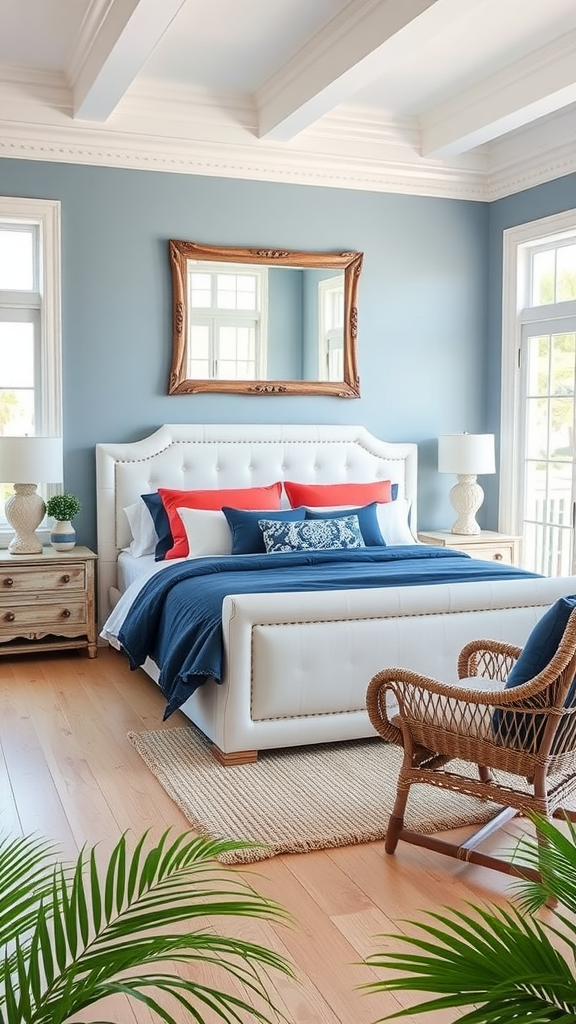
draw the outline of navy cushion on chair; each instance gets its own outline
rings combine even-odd
[[[511,688],[525,683],[541,672],[548,664],[558,648],[571,613],[576,606],[576,594],[558,599],[546,612],[534,627],[527,640],[522,652],[508,678],[505,689]]]
[[[569,618],[576,605],[576,595],[570,595],[559,599],[549,608],[533,628],[519,657],[511,672],[505,685],[505,689],[514,688],[529,681],[545,669],[556,652],[561,641]],[[492,718],[496,737],[505,742],[509,739],[514,728],[515,711],[505,712],[497,710]],[[527,716],[526,730],[520,729],[518,738],[522,740],[522,744],[531,747],[539,740],[543,724],[543,716]],[[573,683],[567,695],[565,706],[572,706],[576,698],[576,684]]]

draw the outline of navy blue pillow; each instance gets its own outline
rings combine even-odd
[[[357,516],[365,546],[386,546],[384,539],[380,530],[377,515],[377,502],[373,502],[365,506],[355,508],[332,510],[315,509],[306,508],[306,519],[316,520],[321,519],[337,519],[353,515]]]
[[[398,483],[392,483],[391,486],[391,500],[394,501],[398,498],[398,495],[399,487]]]
[[[514,688],[527,682],[540,673],[548,664],[558,648],[571,613],[576,607],[576,594],[559,599],[550,607],[533,628],[520,655],[508,677],[505,689]],[[504,742],[516,736],[523,746],[532,749],[536,749],[544,726],[544,716],[525,715],[526,723],[518,732],[515,727],[514,718],[522,712],[496,710],[494,714],[493,724],[497,737]],[[576,682],[573,683],[566,697],[565,706],[572,706],[576,698]]]
[[[158,538],[155,550],[155,561],[160,561],[165,559],[165,555],[174,546],[174,541],[170,526],[169,519],[160,496],[157,492],[140,495],[147,507],[151,515]]]
[[[284,522],[291,522],[304,521],[306,508],[302,507],[277,511],[247,511],[224,506],[222,510],[229,524],[232,535],[232,555],[241,554],[262,553],[266,551],[262,532],[258,524],[261,519]]]

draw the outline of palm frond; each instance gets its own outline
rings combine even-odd
[[[553,1022],[564,1024],[576,1021],[576,978],[574,972],[576,949],[576,828],[568,821],[566,835],[552,823],[536,815],[531,815],[540,841],[521,840],[514,853],[515,864],[537,868],[541,875],[541,882],[522,880],[513,883],[518,905],[507,908],[470,905],[464,911],[448,909],[443,913],[428,913],[424,920],[407,922],[414,934],[400,936],[402,951],[376,953],[362,961],[367,966],[386,973],[381,979],[361,986],[366,992],[399,991],[430,993],[433,998],[396,1012],[380,1020],[456,1008],[468,1010],[458,1018],[460,1024],[546,1024]],[[551,897],[557,902],[546,920],[538,920],[533,914]],[[381,938],[393,938],[397,946],[398,935]]]
[[[436,993],[440,997],[397,1012],[393,1017],[448,1008],[474,1007],[473,1011],[461,1019],[477,1024],[509,1019],[509,1005],[525,1002],[531,1021],[556,1019],[556,1014],[567,1009],[576,1016],[576,980],[560,953],[552,944],[541,924],[512,911],[473,908],[470,913],[451,910],[444,914],[425,915],[435,923],[409,921],[409,925],[424,935],[401,936],[400,941],[409,947],[408,951],[375,953],[363,962],[369,967],[395,973],[361,987],[370,992],[395,991]],[[555,1016],[533,1016],[544,1009]],[[397,970],[405,973],[397,977]]]
[[[122,835],[101,871],[94,848],[82,850],[72,870],[59,865],[51,867],[50,884],[46,873],[33,928],[28,913],[25,918],[31,932],[25,943],[14,938],[14,952],[0,964],[0,1010],[12,1024],[58,1024],[108,995],[121,991],[143,1002],[167,1024],[174,1020],[161,998],[168,993],[201,1024],[204,1006],[225,1021],[246,1021],[246,1013],[264,1023],[269,1010],[280,1016],[268,993],[271,971],[295,977],[287,959],[259,944],[215,933],[211,919],[240,916],[287,922],[291,919],[282,906],[259,895],[239,872],[226,867],[215,860],[221,853],[254,844],[215,840],[186,833],[173,839],[168,829],[155,844],[145,834],[130,853],[127,835]],[[243,988],[247,998],[198,984],[194,977],[184,978],[171,972],[175,963],[213,966]],[[173,926],[198,919],[198,929],[173,932]]]
[[[23,935],[34,923],[39,904],[52,885],[53,865],[51,858],[57,850],[53,843],[34,837],[19,837],[0,841],[0,949],[4,949],[18,937]]]
[[[576,914],[576,828],[570,820],[566,818],[567,836],[554,823],[531,813],[530,817],[542,839],[539,844],[528,838],[524,838],[519,841],[513,853],[513,860],[517,865],[535,868],[541,875],[541,882],[528,882],[523,879],[514,882],[512,890],[517,901],[525,912],[533,913],[551,899],[557,899],[571,914]]]

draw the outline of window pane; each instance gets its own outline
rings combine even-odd
[[[220,273],[217,277],[217,306],[221,309],[233,309],[237,308],[236,291],[236,275],[221,275]]]
[[[548,426],[549,404],[548,399],[527,399],[526,406],[526,459],[545,459],[548,448]]]
[[[14,322],[0,321],[0,387],[9,387],[13,388],[34,387],[34,328],[32,323],[26,322]]]
[[[529,396],[549,394],[549,365],[550,339],[548,335],[533,336],[528,339],[528,369],[527,392]]]
[[[236,357],[236,332],[234,328],[230,327],[222,327],[219,332],[219,342],[218,351],[219,361],[226,360],[234,360]]]
[[[191,351],[193,352],[195,359],[204,360],[209,358],[210,333],[207,325],[191,325],[190,332]]]
[[[218,379],[229,379],[234,380],[239,378],[236,361],[220,360],[222,361],[218,361]]]
[[[555,292],[555,276],[554,272],[555,264],[555,249],[551,249],[540,252],[534,254],[532,258],[532,305],[540,305],[554,302]]]
[[[207,379],[211,377],[210,366],[208,360],[200,360],[194,359],[190,361],[190,375],[191,379]]]
[[[0,388],[0,435],[11,436],[17,436],[35,433],[34,412],[34,390],[17,390]]]
[[[557,268],[556,301],[568,301],[576,299],[576,244],[560,247],[557,252]]]
[[[208,274],[193,273],[189,275],[189,285],[190,305],[195,308],[210,308],[211,304],[211,280]]]
[[[550,392],[555,395],[572,395],[574,391],[575,351],[576,333],[554,334],[551,340],[552,344],[551,357],[551,383]]]
[[[17,231],[3,228],[0,232],[0,289],[7,290],[34,290],[34,233],[33,229]]]

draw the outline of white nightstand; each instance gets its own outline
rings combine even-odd
[[[482,531],[478,534],[472,535],[465,535],[455,534],[448,531],[426,531],[418,534],[419,541],[425,544],[451,548],[465,551],[475,558],[499,561],[520,566],[521,546],[521,537],[490,531]]]
[[[86,547],[77,546],[69,552],[58,552],[49,546],[39,555],[13,555],[5,550],[0,551],[0,655],[75,648],[84,648],[91,659],[97,656],[94,573],[96,554]]]

